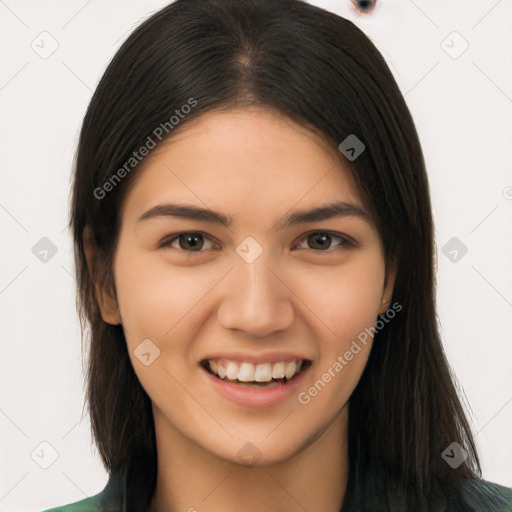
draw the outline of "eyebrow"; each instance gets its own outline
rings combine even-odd
[[[279,230],[291,227],[299,224],[312,223],[335,218],[354,217],[359,217],[370,222],[370,215],[363,207],[350,203],[340,201],[320,206],[306,210],[299,210],[294,212],[279,220],[270,230]],[[154,207],[142,214],[137,222],[159,217],[177,217],[191,220],[204,221],[220,225],[230,229],[233,224],[233,217],[210,209],[196,206],[173,204],[162,204]]]

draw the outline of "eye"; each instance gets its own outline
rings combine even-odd
[[[310,248],[316,251],[320,251],[331,252],[333,240],[337,239],[339,242],[336,247],[348,246],[355,247],[355,242],[347,237],[328,232],[320,231],[308,233],[303,239],[310,247],[301,247],[300,244],[296,244],[293,248],[306,249]]]
[[[199,232],[186,232],[175,235],[162,241],[159,247],[162,248],[169,248],[176,249],[183,252],[190,253],[199,253],[206,252],[201,250],[205,245],[205,240],[209,240],[210,244],[206,244],[208,249],[216,249],[220,247],[205,235]],[[176,246],[176,242],[178,243],[178,247]]]
[[[161,242],[159,247],[165,249],[173,249],[189,255],[203,253],[209,250],[216,250],[220,249],[220,245],[201,232],[185,232],[169,236]],[[316,252],[331,252],[337,248],[345,246],[355,247],[356,243],[348,237],[330,232],[318,231],[311,232],[301,239],[303,242],[294,245],[292,249],[312,249]],[[304,242],[308,244],[307,248],[303,246]],[[339,242],[332,248],[336,240]]]

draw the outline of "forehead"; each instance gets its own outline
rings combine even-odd
[[[233,211],[256,213],[260,215],[275,213],[283,209],[338,200],[362,204],[350,171],[337,150],[319,135],[275,112],[255,108],[224,112],[210,112],[199,117],[162,143],[143,161],[136,180],[125,201],[123,209],[130,213],[154,206],[159,202],[182,200],[188,203],[212,206]]]

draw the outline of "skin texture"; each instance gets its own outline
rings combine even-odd
[[[275,223],[291,213],[341,201],[364,208],[357,190],[337,151],[313,133],[278,114],[256,108],[205,114],[158,148],[146,160],[122,207],[120,236],[114,259],[114,274],[118,303],[100,291],[98,298],[104,321],[122,324],[134,370],[153,403],[158,453],[158,479],[151,511],[233,512],[243,510],[270,512],[314,510],[338,512],[344,496],[347,474],[347,402],[364,369],[372,342],[371,338],[337,375],[305,405],[298,401],[297,392],[271,407],[255,408],[236,404],[214,391],[208,375],[199,363],[208,355],[228,352],[255,356],[286,352],[299,354],[313,361],[298,391],[307,391],[347,351],[360,332],[374,325],[379,314],[385,312],[392,293],[395,272],[386,273],[382,244],[372,222],[360,216],[347,216],[272,229]],[[138,221],[145,212],[168,202],[208,208],[234,218],[230,228],[206,221],[160,216]],[[248,235],[255,239],[263,251],[250,265],[235,251]],[[161,351],[151,364],[144,365],[133,351],[147,338]],[[203,234],[198,251],[175,236],[189,232]],[[307,236],[315,232],[333,234],[324,250]],[[238,451],[248,444],[257,455],[251,463],[240,459]],[[341,235],[355,241],[355,245],[344,244]]]

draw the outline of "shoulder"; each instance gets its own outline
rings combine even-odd
[[[45,510],[44,512],[97,512],[102,510],[101,505],[103,492],[96,495],[77,502]]]
[[[463,488],[464,500],[469,510],[477,512],[512,512],[512,489],[501,485],[483,480],[475,479],[471,479],[466,482]]]
[[[106,486],[100,493],[77,502],[72,503],[45,510],[44,512],[122,512],[126,509],[124,508],[126,483],[124,473],[115,473],[110,475]]]

